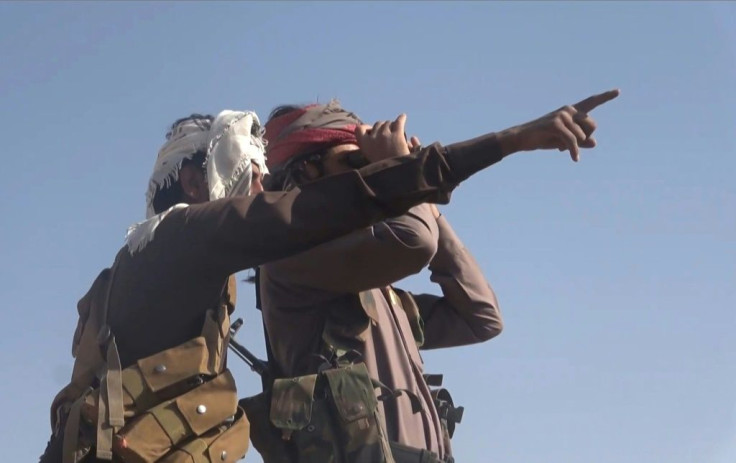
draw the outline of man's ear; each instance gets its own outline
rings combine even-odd
[[[194,204],[209,201],[209,189],[205,178],[203,172],[192,164],[187,164],[180,169],[179,176],[179,181],[181,186],[184,199],[188,204]]]

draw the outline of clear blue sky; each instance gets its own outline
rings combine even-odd
[[[736,3],[669,2],[473,3],[408,2],[344,3],[4,3],[0,3],[0,131],[3,147],[0,205],[0,291],[5,321],[0,328],[0,363],[3,368],[0,440],[4,461],[35,461],[49,436],[48,404],[66,382],[71,368],[70,341],[76,322],[76,304],[101,268],[110,264],[129,224],[144,217],[144,192],[156,152],[171,121],[193,112],[216,112],[224,108],[256,110],[264,118],[274,105],[337,98],[368,121],[408,112],[408,130],[426,142],[451,142],[514,125],[602,90],[620,87],[622,97],[597,111],[599,147],[576,164],[557,151],[513,156],[461,186],[443,211],[478,260],[499,295],[506,324],[503,335],[483,345],[425,353],[428,372],[443,372],[456,400],[468,408],[453,443],[458,462],[537,463],[733,463],[736,459],[736,138]],[[240,341],[263,353],[251,288],[242,284],[238,312],[247,319]],[[255,376],[232,360],[242,396],[259,392]],[[412,291],[437,291],[423,273],[402,284]],[[244,461],[260,462],[254,451]]]

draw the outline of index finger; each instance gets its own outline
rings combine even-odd
[[[579,112],[587,113],[599,106],[618,97],[620,93],[620,89],[614,89],[587,98],[572,106]]]

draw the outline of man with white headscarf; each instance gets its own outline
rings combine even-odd
[[[399,158],[404,153],[403,127],[365,137],[364,154],[373,164],[285,192],[262,193],[261,176],[267,173],[261,127],[253,112],[222,111],[217,117],[193,115],[174,123],[157,158],[146,195],[148,219],[129,227],[125,245],[118,253],[111,268],[103,270],[78,304],[79,320],[71,348],[75,361],[70,383],[58,393],[51,406],[52,437],[41,462],[122,461],[133,462],[236,461],[247,451],[249,423],[237,405],[235,384],[225,362],[230,312],[235,308],[233,273],[288,256],[401,213],[422,202],[446,202],[458,182],[496,161],[501,148],[490,153],[462,150],[450,153],[435,149]]]

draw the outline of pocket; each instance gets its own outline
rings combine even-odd
[[[327,370],[323,372],[328,381],[330,398],[339,422],[335,427],[340,436],[342,462],[393,462],[386,434],[381,423],[378,413],[378,403],[366,365],[362,363],[357,363],[335,369]]]
[[[324,379],[315,374],[301,377],[279,379],[275,380],[272,389],[270,422],[280,431],[278,437],[282,442],[281,448],[276,443],[276,456],[283,459],[273,461],[295,461],[289,458],[289,451],[293,450],[294,454],[298,456],[299,463],[346,463],[341,457],[341,451],[335,426],[334,411],[324,393]],[[271,459],[266,459],[264,454],[264,461],[271,463]]]
[[[122,370],[123,402],[126,419],[134,417],[152,408],[166,400],[171,399],[202,384],[202,377],[215,376],[208,366],[209,353],[205,338],[198,337],[174,347],[140,360],[135,364]],[[89,397],[82,413],[88,421],[96,425],[97,417],[97,407],[99,391],[97,388]]]
[[[127,463],[144,463],[156,461],[167,453],[172,448],[192,436],[200,436],[234,415],[237,410],[237,397],[234,379],[227,369],[224,373],[179,397],[164,402],[148,410],[124,426],[118,434],[114,451]]]
[[[175,347],[142,359],[137,362],[142,380],[148,388],[155,393],[198,374],[213,375],[217,373],[210,370],[208,364],[208,348],[205,338],[200,336]]]
[[[293,378],[279,379],[273,382],[270,419],[274,426],[281,429],[283,438],[292,443],[301,463],[349,463],[372,462],[378,463],[389,462],[393,463],[385,434],[378,420],[377,399],[365,364],[359,363],[322,371],[319,375],[312,375]]]
[[[363,362],[343,367],[324,371],[335,406],[339,416],[344,423],[349,423],[372,416],[377,407],[377,401],[367,368]]]
[[[311,420],[317,374],[305,376],[281,379],[277,379],[273,382],[270,417],[270,421],[278,428],[290,431],[300,430],[307,426]]]
[[[209,463],[218,462],[231,463],[243,458],[248,449],[249,423],[242,408],[238,408],[232,424],[224,424],[203,434],[196,438],[189,441],[175,449],[156,463]]]

